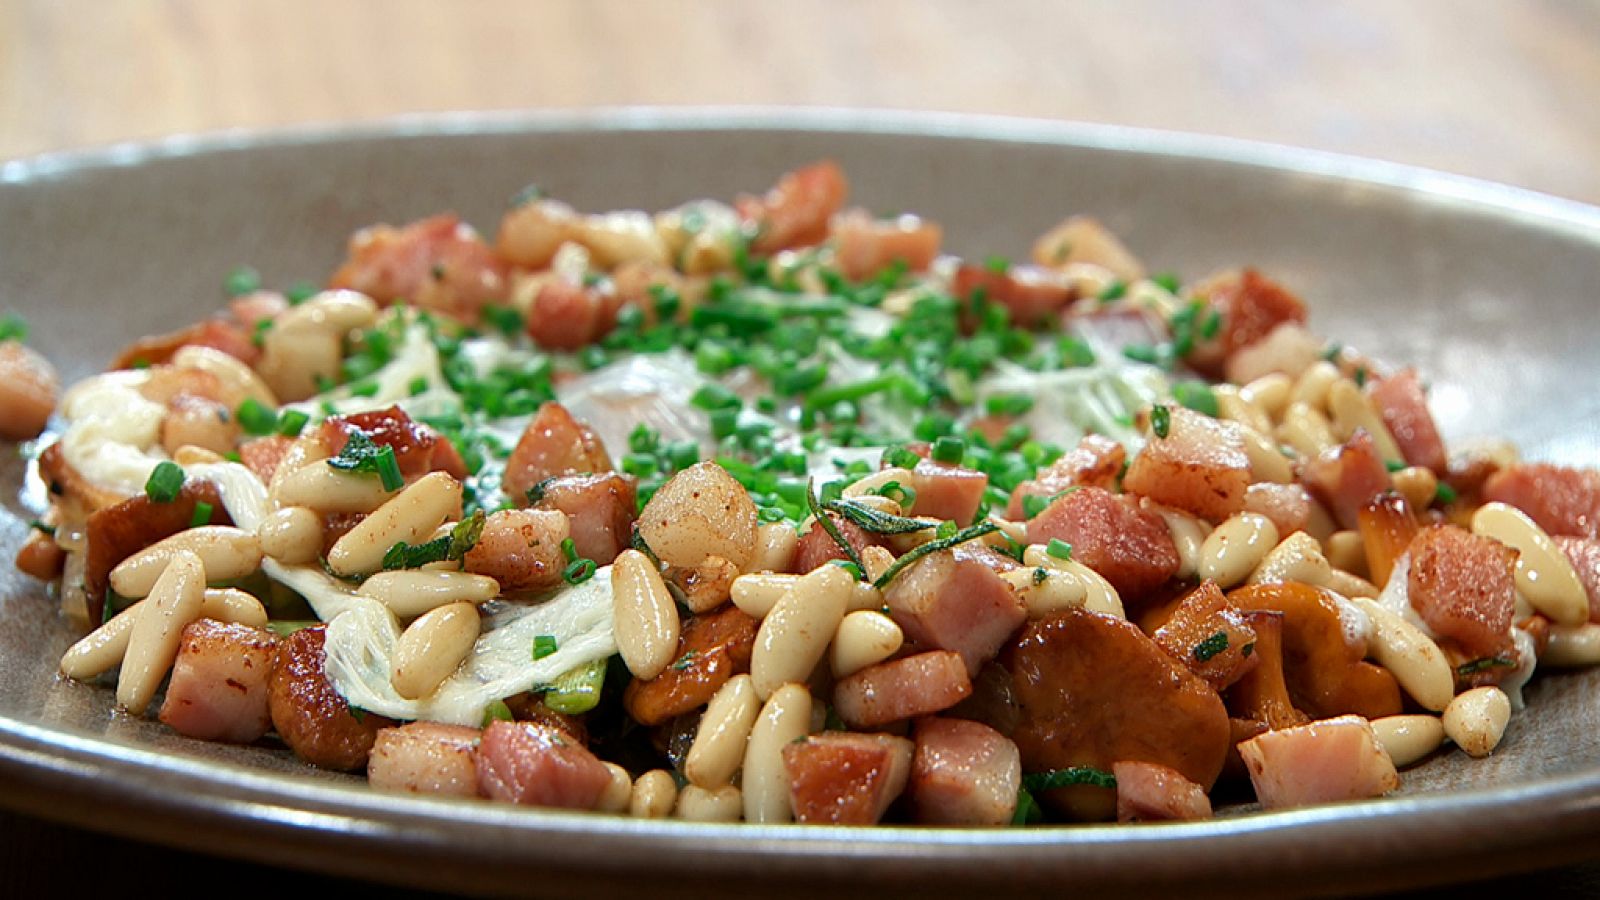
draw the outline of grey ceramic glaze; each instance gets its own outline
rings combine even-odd
[[[1399,167],[1233,142],[1082,126],[928,115],[619,111],[577,115],[429,117],[362,129],[220,136],[25,160],[0,166],[0,305],[32,320],[36,344],[72,379],[97,371],[129,338],[182,325],[217,308],[224,273],[248,261],[276,285],[326,276],[353,228],[451,209],[491,232],[507,197],[530,181],[583,209],[654,207],[760,189],[788,167],[826,155],[845,165],[856,202],[876,211],[913,210],[941,221],[954,252],[1024,256],[1033,236],[1071,211],[1099,215],[1156,269],[1198,276],[1216,268],[1254,264],[1301,291],[1312,304],[1314,327],[1383,358],[1417,364],[1433,381],[1433,402],[1448,440],[1510,434],[1534,457],[1594,465],[1600,435],[1594,289],[1600,285],[1600,211],[1532,194]],[[281,749],[200,744],[111,711],[113,691],[58,679],[55,661],[75,636],[36,582],[0,572],[0,804],[141,839],[420,886],[491,893],[609,892],[633,886],[663,897],[734,888],[778,895],[911,889],[938,895],[1076,889],[1101,893],[1339,891],[1467,878],[1594,855],[1600,822],[1600,676],[1558,675],[1540,678],[1498,753],[1482,762],[1447,753],[1406,774],[1403,793],[1384,801],[1171,826],[1067,828],[993,832],[687,825],[375,795],[354,779],[307,770]],[[25,535],[20,463],[0,465],[0,542],[9,553]]]

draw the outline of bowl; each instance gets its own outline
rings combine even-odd
[[[822,157],[838,159],[852,179],[852,201],[875,211],[912,210],[943,223],[948,248],[963,255],[1024,254],[1033,237],[1071,211],[1097,215],[1155,269],[1190,275],[1253,264],[1306,297],[1315,330],[1388,361],[1416,365],[1432,379],[1432,404],[1448,443],[1507,434],[1532,457],[1592,466],[1600,443],[1600,369],[1592,294],[1600,279],[1600,210],[1528,192],[1404,167],[1257,144],[1126,129],[966,116],[828,111],[618,110],[582,113],[425,116],[365,127],[216,135],[37,157],[0,165],[0,302],[31,320],[34,345],[55,361],[67,382],[99,371],[129,339],[186,324],[220,306],[225,273],[248,262],[272,285],[327,276],[353,229],[452,209],[488,232],[511,195],[530,181],[581,209],[654,208],[763,188],[785,169]],[[40,584],[8,569],[0,585],[0,804],[39,816],[172,845],[414,886],[465,892],[610,894],[644,885],[660,897],[754,890],[769,896],[916,891],[932,896],[1079,890],[1108,894],[1268,894],[1294,888],[1328,893],[1466,879],[1592,857],[1600,826],[1600,672],[1539,677],[1498,752],[1479,762],[1449,751],[1404,774],[1404,790],[1384,800],[1171,825],[1059,827],[1000,831],[703,825],[626,819],[372,793],[356,778],[312,770],[281,749],[204,744],[112,710],[113,692],[56,676],[57,660],[76,635]],[[0,543],[19,547],[31,518],[24,464],[4,462]]]

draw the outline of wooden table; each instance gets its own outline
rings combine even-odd
[[[376,119],[414,111],[642,104],[828,105],[948,110],[1085,120],[1228,135],[1396,160],[1506,182],[1592,203],[1600,203],[1600,5],[1557,0],[1301,3],[1249,0],[1209,3],[1151,0],[1088,4],[898,0],[789,3],[754,0],[480,0],[469,5],[397,0],[246,2],[242,0],[97,0],[93,4],[0,0],[0,157],[188,132]],[[125,885],[125,872],[136,868],[152,891],[211,883],[280,888],[324,887],[312,877],[147,847],[12,816],[0,816],[0,895],[90,894]],[[1480,886],[1499,895],[1589,896],[1600,888],[1600,869],[1582,867]],[[397,890],[355,888],[349,894],[399,897]]]

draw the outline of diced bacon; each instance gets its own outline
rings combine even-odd
[[[1387,585],[1395,563],[1407,550],[1419,529],[1419,524],[1404,496],[1397,492],[1391,491],[1379,495],[1362,507],[1358,515],[1358,529],[1363,541],[1363,547],[1373,583],[1381,587]]]
[[[396,728],[385,728],[377,733],[367,768],[368,781],[376,789],[415,793],[470,797],[478,796],[476,749],[481,735],[477,728],[418,720]]]
[[[1517,552],[1490,538],[1478,536],[1456,526],[1442,525],[1422,530],[1411,542],[1408,587],[1409,602],[1428,626],[1440,636],[1456,641],[1465,653],[1473,657],[1490,657],[1509,644],[1515,604],[1514,568]]]
[[[893,619],[900,625],[906,637],[918,648],[948,650],[960,654],[970,675],[975,675],[1027,618],[1026,605],[1000,573],[1018,567],[1012,559],[980,544],[971,542],[925,556],[900,572],[884,591],[883,601]]]
[[[570,525],[566,516],[553,510],[526,510],[498,510],[488,516],[476,544],[463,557],[463,566],[466,571],[495,578],[503,592],[522,590],[546,590],[560,583],[567,562],[561,545],[570,535]]]
[[[650,681],[632,680],[623,694],[624,705],[635,721],[651,726],[665,723],[675,717],[702,707],[733,676],[748,672],[758,625],[758,621],[731,605],[718,610],[689,618],[682,626],[675,662]]]
[[[1556,536],[1553,540],[1572,564],[1587,592],[1591,622],[1600,622],[1600,540]]]
[[[576,420],[564,406],[552,402],[543,404],[528,424],[508,459],[502,483],[506,493],[514,498],[526,498],[527,491],[546,479],[565,475],[610,472],[613,468],[610,457],[601,439],[589,426]]]
[[[1248,346],[1237,349],[1228,356],[1224,365],[1225,380],[1233,384],[1243,385],[1272,373],[1280,373],[1296,377],[1321,359],[1325,351],[1326,341],[1295,322],[1282,322],[1261,338]]]
[[[458,479],[466,477],[466,471],[453,447],[441,453],[441,445],[448,445],[448,441],[427,425],[414,421],[401,407],[395,405],[384,409],[329,417],[320,426],[320,435],[332,455],[340,453],[356,431],[364,433],[375,445],[393,447],[401,474],[409,479],[434,471],[443,471]]]
[[[844,732],[824,732],[786,745],[782,751],[795,819],[802,824],[875,825],[906,786],[913,748],[911,740],[884,734],[856,734]]]
[[[603,566],[610,564],[621,551],[629,546],[636,509],[634,482],[632,478],[612,472],[590,475],[561,476],[545,484],[538,508],[556,510],[567,516],[576,553]]]
[[[927,516],[945,520],[954,520],[961,526],[971,525],[988,484],[988,476],[984,473],[957,466],[922,460],[914,468],[910,486],[916,491],[916,498],[910,513],[916,516]]]
[[[1247,585],[1227,594],[1230,603],[1244,611],[1271,611],[1282,613],[1282,651],[1285,682],[1294,707],[1321,719],[1351,713],[1374,719],[1401,712],[1399,684],[1386,669],[1365,661],[1367,641],[1347,628],[1339,596],[1325,589],[1300,582]]]
[[[167,503],[159,503],[142,494],[96,511],[89,516],[86,525],[84,587],[88,601],[88,613],[92,621],[99,621],[110,571],[124,559],[156,542],[192,526],[196,505],[202,502],[209,504],[212,510],[209,524],[231,524],[216,486],[209,481],[187,480],[175,499]]]
[[[118,491],[104,489],[86,478],[68,461],[60,441],[56,441],[43,449],[38,458],[39,473],[54,502],[69,505],[86,513],[91,513],[123,502],[128,497]]]
[[[273,728],[297,756],[316,766],[343,771],[364,769],[378,731],[395,723],[371,712],[361,712],[359,719],[327,678],[325,671],[325,652],[326,626],[319,625],[300,629],[278,643],[276,657],[269,682],[269,707]]]
[[[228,302],[229,313],[246,329],[252,331],[260,322],[272,320],[288,309],[289,305],[285,296],[277,291],[257,290],[234,298]]]
[[[1207,794],[1201,787],[1170,768],[1153,763],[1134,761],[1119,761],[1112,766],[1112,773],[1116,780],[1118,823],[1207,820],[1212,817],[1212,808]]]
[[[802,167],[786,174],[763,197],[741,196],[736,200],[735,206],[742,220],[756,229],[751,247],[756,253],[771,254],[781,250],[818,244],[827,237],[829,221],[842,205],[848,192],[848,184],[843,172],[835,162],[825,160]]]
[[[227,624],[203,618],[184,627],[159,719],[188,738],[246,744],[263,737],[273,724],[269,710],[269,683],[275,659],[276,637],[270,632],[238,624]]]
[[[971,694],[972,684],[961,656],[951,651],[930,651],[868,667],[838,682],[834,691],[835,710],[850,728],[867,729],[948,709]]]
[[[218,318],[211,318],[174,332],[141,338],[122,350],[114,360],[109,368],[113,370],[167,364],[180,347],[193,345],[210,347],[235,357],[253,366],[262,353],[245,329],[237,324]]]
[[[1312,500],[1308,492],[1301,485],[1260,482],[1249,486],[1245,494],[1244,511],[1260,514],[1272,521],[1280,535],[1289,535],[1296,531],[1304,530],[1311,517]]]
[[[1139,261],[1118,237],[1096,219],[1086,215],[1073,215],[1058,224],[1036,240],[1032,249],[1032,257],[1039,265],[1061,267],[1077,264],[1088,264],[1102,267],[1127,283],[1144,278],[1144,269]]]
[[[1260,662],[1254,654],[1256,634],[1242,614],[1230,605],[1215,582],[1207,580],[1181,602],[1168,619],[1152,636],[1156,644],[1219,692],[1236,682]]]
[[[879,273],[892,264],[900,263],[910,272],[924,272],[939,253],[943,229],[936,223],[909,214],[887,219],[878,219],[863,210],[855,209],[834,217],[831,228],[835,244],[835,262],[842,275],[853,281],[862,281]]]
[[[1002,272],[980,265],[962,264],[957,269],[951,283],[951,294],[964,304],[972,302],[976,292],[981,291],[986,301],[999,304],[1005,308],[1012,324],[1022,328],[1036,327],[1055,321],[1077,296],[1076,290],[1068,278],[1059,272],[1038,266],[1015,265]]]
[[[843,560],[847,557],[824,527],[815,524],[800,537],[795,554],[794,571],[803,574],[834,560]],[[858,554],[867,547],[881,543],[878,538],[851,522],[833,513],[827,513],[838,529],[840,533]]]
[[[1526,513],[1549,534],[1593,538],[1600,537],[1600,471],[1579,469],[1536,463],[1512,465],[1489,476],[1483,487],[1484,500],[1505,502]]]
[[[485,728],[476,752],[477,787],[481,794],[494,800],[524,805],[588,810],[595,808],[610,781],[610,771],[594,754],[560,730],[534,723],[495,720]]]
[[[1208,790],[1220,773],[1229,745],[1230,728],[1226,710],[1216,692],[1165,653],[1133,624],[1119,618],[1072,608],[1055,616],[1030,623],[1011,651],[1010,665],[1023,718],[1013,735],[1025,770],[1034,772],[1079,767],[1109,771],[1115,762],[1134,759],[1166,765]],[[1109,818],[1114,810],[1114,795],[1100,787],[1082,786],[1048,791],[1039,799],[1067,814],[1087,818]]]
[[[1125,490],[1212,521],[1221,521],[1243,508],[1246,492],[1251,480],[1251,468],[1241,432],[1235,423],[1220,421],[1179,406],[1169,407],[1170,420],[1166,438],[1152,435],[1142,451],[1135,456],[1123,480]]]
[[[1342,445],[1330,448],[1305,465],[1302,475],[1304,485],[1334,516],[1343,529],[1358,528],[1360,510],[1390,488],[1391,482],[1388,471],[1371,435],[1359,428],[1350,439]]]
[[[1368,720],[1352,715],[1318,721],[1300,726],[1268,732],[1241,743],[1239,748],[1261,805],[1267,809],[1283,809],[1377,797],[1399,788],[1399,777],[1387,753],[1380,746]]]
[[[555,277],[544,282],[535,294],[526,318],[526,332],[540,347],[552,350],[579,350],[601,339],[616,327],[622,300],[608,285],[584,286]]]
[[[1139,598],[1165,583],[1178,571],[1180,560],[1168,528],[1158,516],[1098,487],[1085,487],[1062,495],[1026,525],[1028,544],[1048,544],[1051,539],[1060,539],[1073,546],[1073,558],[1099,573],[1115,588],[1124,600]]]
[[[265,484],[270,484],[272,479],[283,459],[295,442],[292,438],[280,435],[271,435],[246,441],[239,448],[240,462],[249,469]]]
[[[1120,443],[1107,437],[1091,434],[1084,437],[1076,447],[1036,474],[1034,479],[1023,482],[1012,492],[1006,513],[1009,520],[1020,521],[1025,518],[1024,499],[1029,496],[1048,498],[1074,487],[1094,487],[1109,491],[1115,488],[1126,461],[1126,451]]]
[[[1015,811],[1022,774],[1020,756],[1014,743],[995,729],[975,721],[932,717],[917,720],[914,730],[915,748],[908,792],[913,818],[918,824],[969,827],[997,827],[1009,824]]]
[[[0,439],[11,441],[28,440],[38,436],[44,429],[59,399],[60,383],[54,368],[43,355],[15,340],[0,341]]]
[[[383,224],[358,231],[350,240],[347,259],[331,278],[329,288],[356,290],[385,305],[400,301],[451,315],[466,321],[475,321],[485,303],[506,297],[508,268],[470,227],[453,214],[446,213],[413,222],[399,229]]]
[[[1254,269],[1246,269],[1236,274],[1231,273],[1213,277],[1197,287],[1197,295],[1206,302],[1207,310],[1200,314],[1202,319],[1215,309],[1221,316],[1221,329],[1216,339],[1198,342],[1186,361],[1208,374],[1220,374],[1220,365],[1236,352],[1261,340],[1283,323],[1304,324],[1307,318],[1306,306],[1300,298]]]
[[[1385,425],[1394,438],[1406,462],[1412,465],[1425,467],[1441,475],[1447,470],[1448,462],[1443,442],[1428,407],[1420,378],[1415,369],[1408,368],[1398,373],[1375,382],[1368,387],[1368,392],[1378,409]]]

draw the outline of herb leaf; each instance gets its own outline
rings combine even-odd
[[[810,479],[807,484],[806,495],[807,504],[816,521],[817,525],[823,528],[839,547],[849,561],[856,566],[858,572],[865,573],[867,568],[864,562],[853,546],[845,539],[837,525],[819,501],[815,489],[814,479]]]
[[[1151,429],[1157,438],[1165,439],[1169,434],[1171,422],[1171,410],[1167,405],[1157,404],[1151,410]]]
[[[1199,642],[1193,649],[1193,655],[1197,661],[1204,663],[1227,650],[1229,645],[1228,632],[1220,631]]]
[[[955,532],[947,537],[942,537],[916,547],[901,556],[874,582],[874,586],[881,589],[887,586],[902,570],[926,556],[984,536],[998,530],[998,526],[992,521],[985,521]]]
[[[1038,791],[1051,790],[1078,785],[1090,785],[1098,787],[1114,789],[1117,784],[1115,777],[1108,772],[1090,767],[1072,767],[1023,775],[1022,786],[1029,791]]]
[[[365,432],[355,431],[339,454],[327,460],[329,466],[341,470],[379,475],[385,490],[392,491],[403,486],[404,480],[400,472],[393,447],[386,445],[378,445]]]
[[[903,534],[926,530],[932,527],[929,523],[917,519],[889,514],[863,504],[845,499],[823,503],[825,509],[838,513],[862,529],[871,533],[886,535]]]

